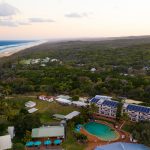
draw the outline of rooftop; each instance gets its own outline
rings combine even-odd
[[[79,115],[81,113],[77,111],[74,111],[65,116],[65,120],[66,118],[68,120],[73,118],[74,117]]]
[[[51,137],[56,137],[63,136],[63,138],[65,134],[64,127],[65,126],[46,126],[48,127],[44,127],[36,128],[32,129],[32,138],[36,138]]]
[[[29,108],[33,107],[37,104],[36,103],[32,101],[29,101],[25,103],[25,106]]]
[[[11,137],[10,135],[6,135],[4,136],[0,136],[0,150],[11,149],[12,146]]]
[[[94,149],[97,150],[149,150],[150,148],[147,147],[141,144],[126,143],[122,142],[115,142],[117,143],[108,144],[103,146],[99,146],[96,148]]]
[[[32,108],[28,110],[29,113],[33,113],[37,111],[39,109],[35,108]]]
[[[100,104],[104,102],[106,100],[110,100],[110,102],[112,97],[108,96],[101,95],[97,95],[91,99],[90,102]]]
[[[55,114],[52,116],[58,119],[64,119],[65,117],[65,115],[57,114]]]
[[[101,104],[104,105],[111,107],[117,107],[118,103],[119,102],[106,100]]]
[[[132,111],[136,111],[144,113],[150,113],[150,108],[148,107],[140,106],[136,105],[132,105],[131,104],[127,105],[127,108],[125,109]]]

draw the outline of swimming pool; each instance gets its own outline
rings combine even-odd
[[[90,122],[84,125],[83,126],[84,129],[91,134],[96,136],[101,139],[105,141],[109,141],[114,140],[118,137],[117,133],[110,127],[106,125],[95,122]]]

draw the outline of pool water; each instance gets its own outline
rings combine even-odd
[[[79,124],[77,125],[76,126],[75,131],[80,132],[80,130],[82,126],[83,125]]]
[[[117,133],[110,127],[106,125],[94,122],[90,122],[86,124],[82,127],[91,134],[92,134],[98,137],[103,140],[108,141],[109,141],[113,140],[117,138]]]

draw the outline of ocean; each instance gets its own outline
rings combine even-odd
[[[44,40],[40,41],[0,41],[0,58],[3,57],[7,57],[20,51],[23,50],[36,46],[40,45],[46,42],[48,42],[47,40]]]
[[[19,46],[23,46],[30,43],[34,42],[36,41],[19,40],[15,40],[11,41],[10,40],[6,41],[0,41],[0,51],[5,50],[9,48],[14,48]]]

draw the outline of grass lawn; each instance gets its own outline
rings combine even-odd
[[[17,102],[18,107],[21,108],[26,107],[24,106],[25,102],[29,101],[33,101],[37,103],[36,104],[35,108],[39,109],[38,110],[37,113],[41,114],[40,115],[41,122],[44,123],[57,122],[57,120],[54,120],[51,116],[56,113],[59,114],[66,115],[71,112],[77,110],[75,111],[80,111],[80,108],[77,108],[73,106],[66,106],[59,104],[58,103],[54,101],[55,102],[50,102],[39,100],[34,97],[31,97],[23,96],[20,95],[18,96],[13,97],[15,98],[7,99],[7,101],[13,101]]]

